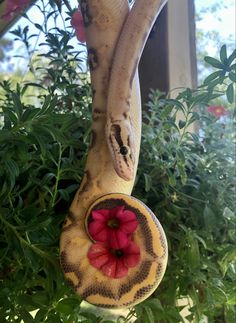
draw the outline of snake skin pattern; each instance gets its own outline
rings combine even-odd
[[[91,142],[87,158],[83,180],[73,200],[61,234],[60,243],[60,255],[61,265],[67,282],[83,299],[97,306],[108,308],[118,308],[131,306],[142,301],[152,293],[159,284],[164,274],[167,262],[167,241],[163,230],[156,217],[148,207],[130,195],[133,187],[138,161],[141,133],[141,108],[139,82],[137,72],[138,61],[152,23],[150,19],[155,19],[156,15],[148,11],[148,24],[144,24],[144,32],[140,33],[140,24],[138,33],[134,31],[135,11],[131,16],[131,13],[135,9],[140,16],[140,9],[144,10],[143,6],[137,9],[133,7],[130,14],[127,0],[81,0],[80,5],[83,16],[86,34],[86,39],[93,94]],[[141,261],[136,267],[130,268],[128,274],[124,278],[115,279],[105,276],[102,272],[91,265],[87,256],[89,249],[93,243],[86,230],[86,220],[92,210],[103,208],[109,209],[122,204],[137,215],[138,228],[133,237],[135,243],[141,248]],[[131,32],[139,45],[135,50],[140,52],[128,62],[123,62],[119,52],[126,51],[127,41],[124,35],[129,36]],[[145,1],[137,0],[136,3],[155,3],[158,8],[150,7],[157,12],[163,2],[154,0]],[[124,122],[130,123],[128,137],[124,130]],[[114,87],[119,89],[120,96],[114,95]],[[113,139],[114,152],[108,147]],[[132,169],[127,177],[127,172],[123,167]],[[114,163],[114,157],[116,162],[122,166],[118,168]],[[117,104],[109,105],[112,99]],[[132,137],[134,147],[130,147]],[[121,83],[117,88],[117,79]],[[113,132],[108,132],[111,127]],[[123,82],[125,89],[121,86]],[[117,124],[117,120],[122,122]]]

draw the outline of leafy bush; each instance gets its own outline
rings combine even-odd
[[[58,242],[62,224],[73,196],[82,178],[89,138],[91,97],[86,73],[78,73],[78,65],[81,61],[76,50],[69,44],[72,31],[57,29],[48,30],[36,25],[45,33],[48,51],[29,63],[35,80],[16,84],[10,81],[2,80],[0,84],[1,103],[0,112],[0,250],[0,322],[114,322],[183,322],[180,313],[183,307],[178,302],[181,298],[189,301],[189,322],[200,322],[205,314],[211,322],[235,322],[235,274],[236,268],[234,183],[235,179],[234,166],[233,110],[233,83],[235,79],[235,52],[228,56],[224,45],[221,50],[219,61],[209,57],[205,60],[216,69],[197,90],[184,89],[175,100],[156,92],[152,93],[144,117],[141,153],[137,179],[133,194],[147,204],[157,215],[165,230],[169,245],[169,261],[166,274],[160,286],[149,299],[131,309],[125,317],[113,318],[88,306],[65,285],[58,261]],[[224,116],[217,117],[206,108],[228,98],[229,104]],[[20,41],[27,42],[30,35],[19,29],[13,32]],[[190,125],[198,125],[195,133],[189,131]],[[175,122],[180,110],[183,116],[182,120]],[[35,317],[30,312],[38,310]],[[31,98],[35,92],[38,97]]]

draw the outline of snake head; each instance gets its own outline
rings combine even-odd
[[[132,133],[132,126],[129,120],[117,120],[110,123],[107,127],[107,132],[108,144],[112,158],[115,171],[120,177],[127,181],[129,181],[133,179],[135,171],[135,148],[134,139]]]

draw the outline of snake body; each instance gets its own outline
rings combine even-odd
[[[151,294],[161,281],[165,271],[167,259],[167,244],[164,232],[160,224],[152,212],[141,202],[130,196],[133,187],[138,161],[141,132],[141,109],[139,83],[137,72],[138,58],[143,47],[144,37],[138,32],[134,32],[136,23],[134,7],[129,14],[129,7],[126,0],[82,0],[80,5],[83,16],[86,33],[92,87],[93,93],[91,143],[88,153],[83,180],[73,200],[61,234],[60,243],[60,258],[66,281],[80,296],[89,302],[101,307],[116,308],[131,306],[141,301]],[[132,239],[141,248],[141,261],[136,267],[130,268],[127,276],[117,279],[111,279],[90,264],[88,257],[89,250],[93,242],[86,229],[86,221],[92,211],[104,208],[110,209],[122,205],[136,214],[138,223],[138,228]],[[128,42],[123,31],[129,35],[130,31],[139,43],[139,47],[135,48],[137,58],[130,58],[127,66],[123,58],[119,58],[119,54]],[[148,28],[152,25],[148,17]],[[124,84],[125,89],[117,83]],[[115,88],[119,85],[117,95]],[[161,2],[148,0],[151,3]],[[114,106],[111,102],[119,104]],[[128,150],[129,154],[123,154]],[[119,81],[115,80],[117,75]]]

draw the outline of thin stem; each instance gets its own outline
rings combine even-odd
[[[209,203],[208,202],[207,200],[203,200],[201,199],[195,198],[191,196],[179,191],[176,189],[175,190],[178,194],[183,196],[189,199],[195,200],[196,201],[201,202],[205,204]]]
[[[136,317],[136,313],[134,309],[132,308],[128,314],[127,315],[123,322],[124,323],[129,323],[131,318],[134,317]]]
[[[56,180],[54,187],[53,194],[50,207],[53,208],[56,202],[56,200],[58,193],[58,186],[60,178],[61,164],[62,152],[61,145],[59,142],[59,153],[57,165],[57,169]]]

